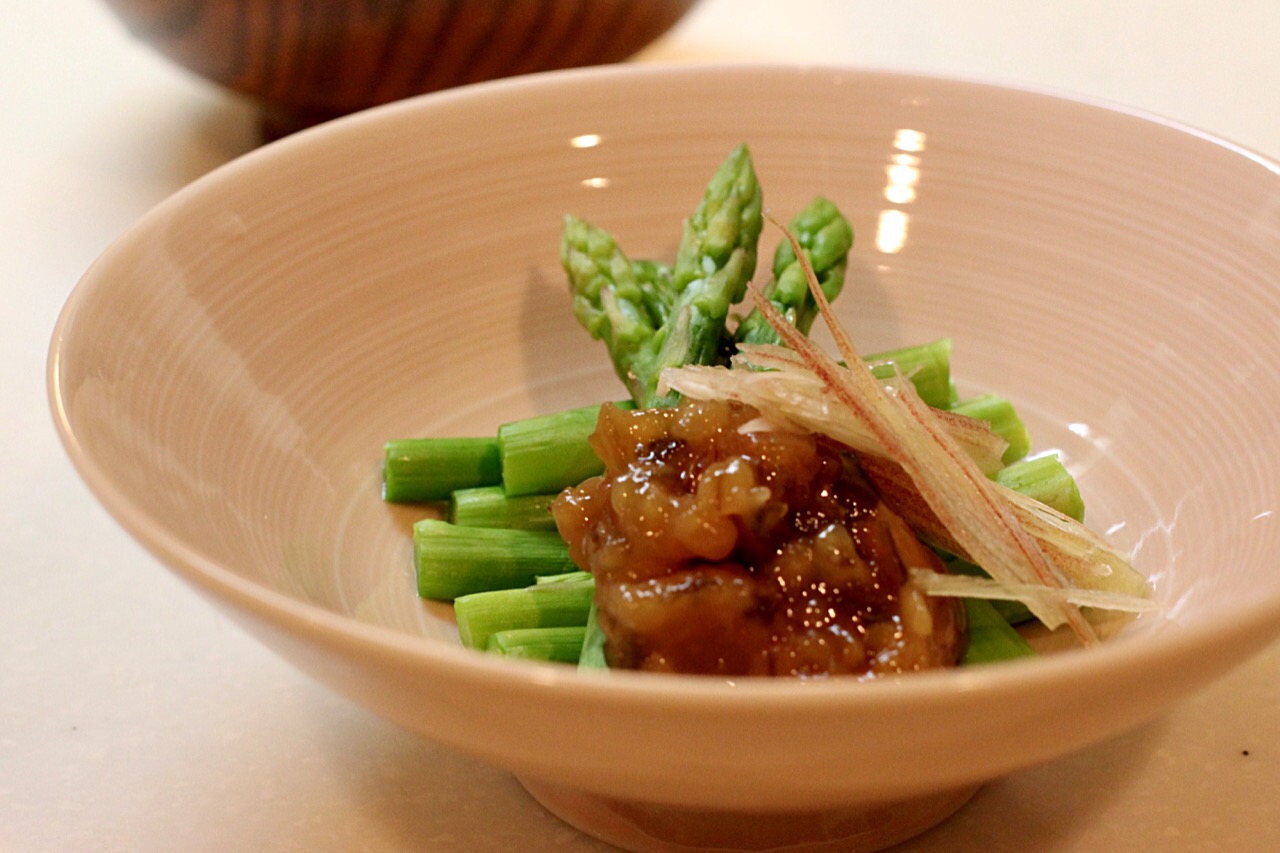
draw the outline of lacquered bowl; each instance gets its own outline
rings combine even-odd
[[[272,138],[360,109],[443,88],[521,74],[616,62],[631,56],[667,31],[684,16],[696,0],[378,0],[143,0],[103,0],[134,36],[187,70],[224,87],[249,96],[262,105],[264,130]]]
[[[101,255],[72,294],[54,334],[48,375],[54,415],[73,463],[106,508],[163,562],[278,653],[345,696],[411,731],[511,770],[547,807],[586,830],[631,849],[872,849],[921,831],[953,812],[980,784],[1146,723],[1280,635],[1280,363],[1273,354],[1280,324],[1280,167],[1207,134],[1117,108],[969,82],[824,67],[616,67],[513,79],[412,99],[305,131],[216,170],[157,207]],[[408,527],[422,511],[383,504],[379,491],[380,448],[385,439],[420,434],[486,434],[508,419],[619,396],[605,353],[575,325],[556,255],[561,215],[572,210],[613,231],[634,256],[669,256],[710,172],[739,140],[752,145],[768,208],[782,219],[821,191],[850,212],[858,237],[839,315],[866,351],[950,335],[962,391],[998,390],[1017,401],[1038,449],[1060,449],[1085,494],[1089,523],[1133,555],[1163,609],[1140,617],[1103,646],[1014,663],[870,683],[758,681],[616,673],[595,678],[561,666],[509,661],[460,648],[447,609],[414,596]]]

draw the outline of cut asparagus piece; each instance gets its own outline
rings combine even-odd
[[[954,403],[950,408],[954,412],[987,422],[996,433],[1006,440],[1008,445],[1002,457],[1003,464],[1008,465],[1024,458],[1031,448],[1030,436],[1024,423],[1008,399],[996,394],[987,394]]]
[[[383,498],[391,502],[425,502],[446,500],[455,489],[498,484],[501,480],[501,463],[497,438],[492,437],[462,438],[425,438],[395,439],[384,444]]]
[[[498,631],[490,635],[485,646],[486,650],[512,657],[562,663],[577,663],[580,658],[586,630],[584,626],[551,627],[509,629]]]
[[[961,663],[967,665],[989,663],[1035,656],[1035,651],[996,609],[991,602],[979,599],[963,599],[968,621],[969,642]]]
[[[424,598],[446,600],[476,592],[524,586],[535,583],[536,576],[558,574],[576,569],[569,556],[568,547],[555,532],[460,527],[438,519],[424,519],[414,525],[414,550],[419,594]]]
[[[930,407],[942,409],[949,408],[954,401],[954,392],[951,380],[950,360],[953,346],[951,339],[940,339],[935,341],[880,352],[865,356],[863,360],[872,365],[872,371],[876,378],[883,380],[892,378],[896,370],[911,381],[921,399]]]
[[[608,668],[604,650],[606,639],[605,635],[598,622],[598,610],[593,600],[589,609],[585,629],[584,639],[578,663],[580,669],[589,669],[602,670]]]
[[[498,431],[498,444],[503,488],[508,497],[555,493],[602,472],[603,465],[587,440],[596,427],[600,406],[592,405],[528,418],[503,424]],[[633,405],[628,401],[617,405],[628,408]]]
[[[450,497],[449,521],[458,526],[534,530],[556,530],[556,524],[549,508],[556,494],[538,494],[510,497],[500,485],[455,490]]]
[[[581,627],[586,624],[594,593],[594,582],[547,584],[474,593],[461,596],[454,601],[454,609],[462,642],[466,647],[484,650],[494,632],[506,630],[551,627]]]
[[[1056,454],[1047,454],[1016,462],[996,472],[993,479],[1007,487],[1032,498],[1078,521],[1083,521],[1085,513],[1084,503],[1075,480]]]
[[[589,572],[578,570],[552,575],[540,575],[535,580],[535,584],[549,584],[590,581],[592,580],[592,576]]]

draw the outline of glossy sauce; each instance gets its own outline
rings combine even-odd
[[[591,444],[606,465],[605,473],[563,493],[552,509],[575,562],[595,574],[600,625],[606,636],[606,657],[613,667],[689,673],[815,677],[846,674],[868,677],[956,664],[965,646],[963,610],[956,600],[926,597],[907,580],[907,565],[943,570],[937,558],[878,497],[850,456],[824,437],[783,431],[741,431],[757,412],[738,403],[684,401],[672,408],[632,412],[605,405]]]

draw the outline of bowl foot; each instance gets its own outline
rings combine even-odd
[[[764,813],[706,810],[619,800],[522,777],[521,784],[548,811],[587,834],[634,853],[685,853],[689,851],[785,851],[789,853],[816,853],[822,851],[865,853],[881,850],[926,831],[952,815],[970,799],[979,785],[895,801],[857,804],[810,812]]]

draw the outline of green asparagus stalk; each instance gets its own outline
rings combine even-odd
[[[993,606],[993,602],[979,599],[963,599],[968,621],[969,643],[961,662],[965,665],[988,663],[1035,656],[1035,652],[1027,642]]]
[[[864,356],[864,360],[872,364],[873,374],[880,379],[891,379],[896,370],[911,380],[922,400],[931,407],[943,409],[949,408],[955,400],[951,379],[950,362],[953,347],[951,339],[940,339],[931,342],[884,351]]]
[[[583,625],[554,627],[526,628],[501,630],[491,634],[486,642],[485,650],[513,657],[561,663],[576,663],[580,659],[586,629]]]
[[[462,488],[495,484],[501,481],[501,463],[497,438],[491,437],[474,438],[413,438],[388,441],[384,446],[384,499],[391,502],[423,502],[447,500],[453,490]]]
[[[568,547],[555,532],[460,527],[438,519],[424,519],[414,525],[414,550],[419,594],[424,598],[446,600],[481,591],[525,586],[534,583],[537,576],[567,572],[576,568],[569,557]]]
[[[535,580],[535,585],[592,581],[592,576],[589,572],[578,570],[552,575],[540,575]]]
[[[1040,456],[1021,460],[997,471],[994,475],[995,480],[1005,486],[1037,500],[1078,521],[1084,521],[1085,507],[1077,483],[1056,454]]]
[[[633,264],[609,233],[575,216],[569,215],[564,218],[561,243],[561,262],[569,280],[574,315],[591,336],[605,343],[617,374],[633,399],[640,405],[647,396],[646,388],[651,370],[650,363],[658,346],[654,339],[665,322],[656,310],[651,312],[649,305],[668,302],[666,294],[655,294],[652,286],[642,287]]]
[[[632,261],[632,271],[642,295],[642,301],[656,328],[666,323],[669,318],[675,293],[672,283],[672,271],[670,266],[657,261],[643,259]]]
[[[500,485],[455,490],[450,497],[448,520],[457,526],[549,531],[557,528],[550,510],[550,505],[555,498],[556,494],[535,494],[510,497]]]
[[[1004,438],[1008,445],[1002,457],[1003,464],[1008,465],[1022,459],[1030,451],[1031,441],[1026,426],[1008,399],[997,394],[987,394],[954,403],[950,408],[954,412],[987,422],[995,433]]]
[[[594,582],[578,582],[535,585],[517,588],[494,590],[463,595],[454,600],[454,609],[462,642],[466,647],[483,650],[495,632],[508,630],[553,627],[583,627],[586,623],[594,592]]]
[[[578,663],[580,669],[588,669],[603,670],[608,668],[604,652],[605,640],[605,635],[598,622],[598,609],[594,601],[590,606],[585,627],[583,642]]]
[[[853,244],[853,229],[834,203],[819,196],[792,218],[787,227],[789,232],[796,237],[810,264],[828,301],[834,300],[843,288],[849,252]],[[765,288],[766,296],[783,317],[807,336],[817,313],[817,305],[809,290],[805,272],[789,240],[783,240],[776,251],[772,268],[774,278]],[[733,338],[740,343],[778,344],[778,333],[758,309],[754,309],[737,326]]]
[[[600,405],[593,405],[510,422],[499,427],[497,439],[501,466],[501,479],[504,490],[509,497],[554,493],[603,472],[603,465],[587,440],[596,427]],[[621,405],[631,407],[631,402],[627,401]]]
[[[569,280],[575,315],[591,336],[605,343],[617,373],[636,404],[644,408],[674,403],[675,396],[657,394],[658,375],[664,367],[715,363],[730,306],[741,299],[755,268],[757,245],[762,225],[762,196],[748,149],[741,145],[730,154],[712,178],[697,209],[685,223],[683,235],[669,279],[661,268],[633,264],[608,233],[574,216],[565,217],[560,258]]]

